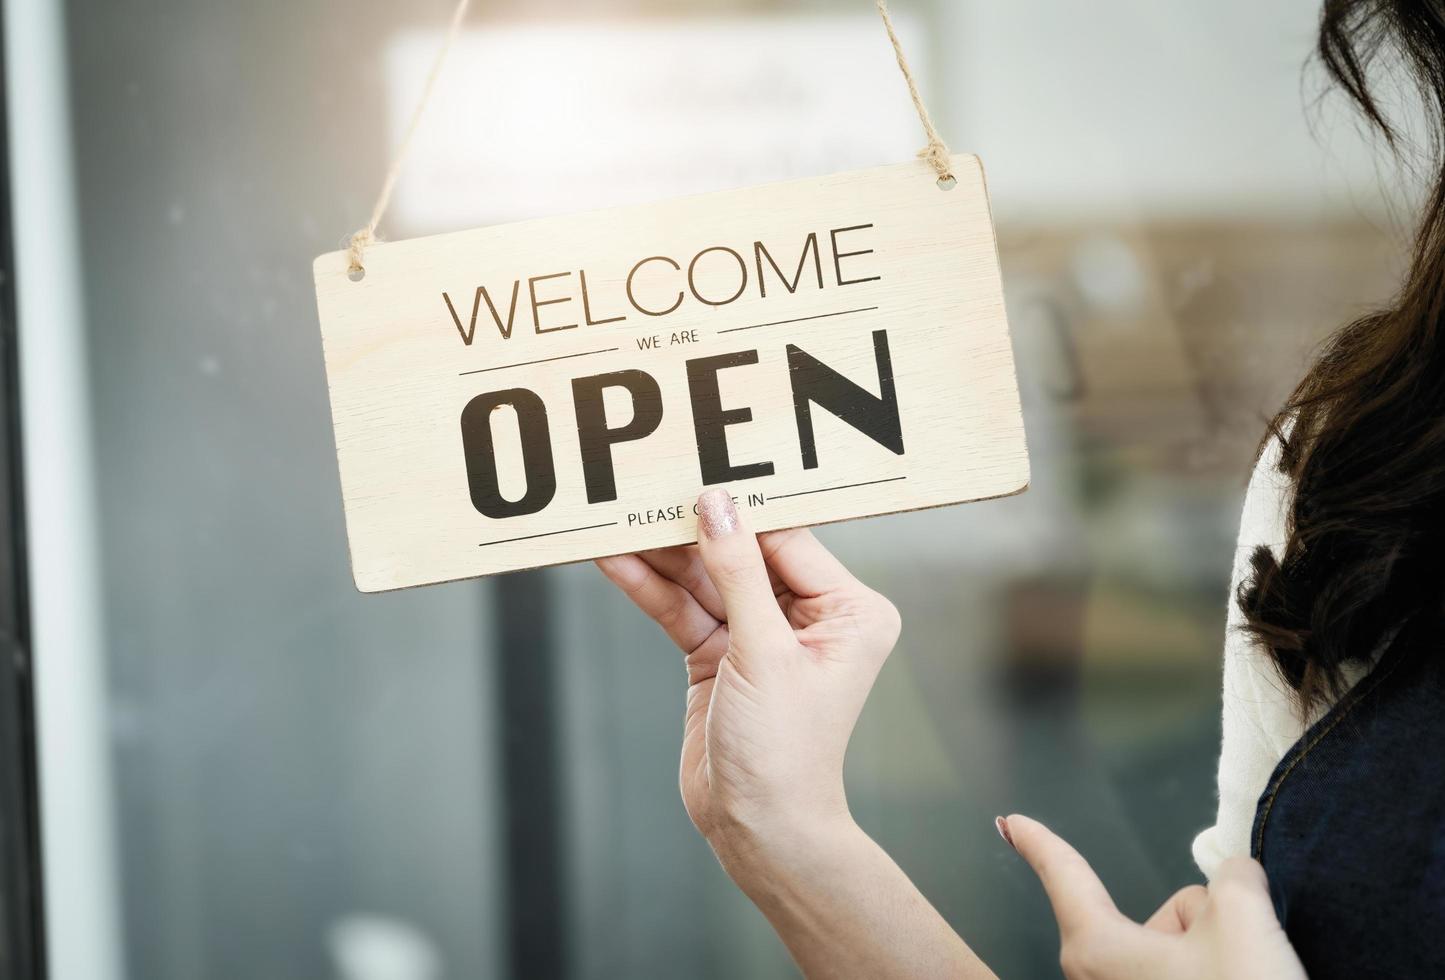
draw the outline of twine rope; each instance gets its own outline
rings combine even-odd
[[[898,66],[905,80],[914,106],[927,137],[927,145],[917,154],[938,173],[940,181],[950,182],[954,181],[949,162],[950,151],[938,132],[925,105],[915,78],[894,26],[888,6],[887,0],[876,0],[876,5],[894,50]]]
[[[366,248],[378,241],[377,230],[388,208],[395,186],[412,145],[421,119],[429,103],[447,57],[460,33],[461,26],[472,0],[458,0],[443,42],[432,63],[423,89],[398,149],[390,165],[366,226],[350,236],[348,250],[349,262],[348,271],[353,279],[360,279],[365,273],[363,261]],[[950,151],[938,132],[927,109],[895,28],[886,0],[876,0],[876,5],[895,53],[896,60],[927,138],[927,144],[917,155],[936,171],[941,181],[953,181],[949,163]]]
[[[349,272],[354,279],[364,275],[363,257],[365,249],[377,240],[376,232],[389,204],[403,165],[411,148],[415,134],[447,57],[459,34],[463,20],[469,8],[471,0],[458,0],[446,36],[431,65],[422,93],[415,107],[400,145],[392,161],[366,226],[352,235],[349,244]]]

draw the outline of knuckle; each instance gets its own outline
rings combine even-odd
[[[1244,891],[1236,880],[1225,877],[1217,877],[1211,883],[1209,887],[1210,896],[1215,902],[1227,905],[1232,903],[1241,897]]]
[[[1218,898],[1225,900],[1238,900],[1248,896],[1267,893],[1268,889],[1267,879],[1261,866],[1252,859],[1243,857],[1233,857],[1222,863],[1211,883],[1210,892]]]
[[[1069,980],[1078,980],[1095,976],[1099,958],[1099,944],[1086,935],[1072,938],[1062,943],[1059,960],[1062,971]]]
[[[1209,890],[1210,900],[1209,907],[1221,916],[1254,918],[1274,914],[1273,902],[1266,885],[1262,882],[1256,884],[1234,879],[1226,879],[1210,885]]]
[[[1234,856],[1221,863],[1219,870],[1219,874],[1225,881],[1245,884],[1262,882],[1266,881],[1264,869],[1256,860],[1243,856]]]
[[[902,626],[901,614],[895,604],[885,596],[875,592],[874,595],[877,607],[877,613],[880,625],[885,635],[891,642],[897,639],[901,632]]]
[[[889,650],[901,633],[902,621],[897,607],[885,596],[864,586],[850,594],[845,606],[845,612],[856,621],[863,636],[880,640]]]
[[[1086,976],[1079,945],[1066,942],[1062,945],[1059,958],[1059,965],[1065,977],[1074,980]]]
[[[711,581],[707,573],[699,566],[694,566],[688,570],[684,577],[683,586],[692,596],[700,596],[706,594],[712,585]]]
[[[703,837],[708,838],[717,832],[719,821],[712,807],[703,802],[690,799],[687,786],[684,782],[680,787],[685,811],[696,829]]]
[[[666,605],[662,607],[657,616],[657,623],[666,630],[670,631],[681,623],[686,607],[685,601],[679,597],[668,601]]]
[[[753,572],[753,564],[747,560],[746,555],[731,555],[716,562],[714,566],[709,569],[709,575],[719,587],[724,589],[745,584],[750,578]]]
[[[1205,886],[1197,884],[1193,884],[1180,889],[1174,896],[1174,900],[1181,903],[1195,901],[1202,898],[1207,898],[1208,894],[1208,890]]]

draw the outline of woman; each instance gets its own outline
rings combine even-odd
[[[1445,391],[1445,175],[1439,145],[1445,126],[1445,0],[1325,0],[1318,50],[1326,69],[1393,148],[1401,138],[1372,93],[1370,70],[1379,59],[1406,65],[1422,97],[1435,140],[1434,183],[1421,219],[1409,273],[1396,303],[1341,330],[1273,421],[1247,495],[1225,661],[1224,737],[1217,822],[1194,843],[1210,885],[1184,888],[1141,926],[1121,916],[1083,858],[1037,822],[1021,816],[999,818],[998,829],[1039,875],[1059,922],[1064,970],[1071,977],[1304,977],[1445,975],[1445,658],[1436,655],[1445,592]],[[989,976],[989,971],[849,815],[842,779],[843,758],[854,723],[901,626],[893,605],[861,584],[804,529],[753,535],[725,490],[702,495],[699,546],[600,560],[599,565],[686,653],[689,681],[681,770],[683,803],[730,875],[764,912],[808,975],[879,977]]]

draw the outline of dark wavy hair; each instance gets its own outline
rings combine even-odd
[[[1393,633],[1438,610],[1445,595],[1445,282],[1445,164],[1441,155],[1445,118],[1445,0],[1325,0],[1316,55],[1328,73],[1396,154],[1418,149],[1428,162],[1430,190],[1418,222],[1408,273],[1392,303],[1338,330],[1271,424],[1265,441],[1281,441],[1280,467],[1296,488],[1280,560],[1262,546],[1253,553],[1251,575],[1236,595],[1248,632],[1268,650],[1305,710],[1342,695],[1345,665],[1367,664]],[[1404,126],[1386,116],[1372,76],[1378,68],[1405,69],[1418,92],[1425,128],[1414,143]]]

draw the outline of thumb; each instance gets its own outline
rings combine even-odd
[[[778,638],[790,634],[790,629],[777,603],[756,536],[746,524],[726,489],[717,488],[706,492],[699,497],[699,551],[705,570],[719,592],[733,645],[745,655]]]

